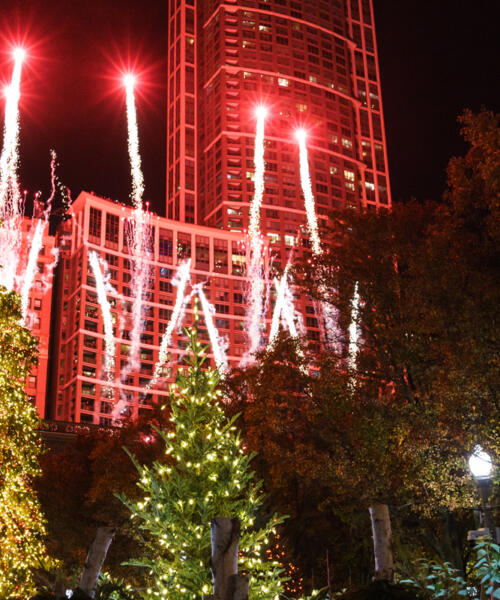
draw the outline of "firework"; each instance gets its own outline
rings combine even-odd
[[[306,132],[300,128],[295,134],[299,143],[300,159],[300,176],[307,218],[307,222],[313,251],[315,255],[321,254],[321,245],[315,208],[315,201],[310,178],[308,156],[306,141]]]
[[[142,198],[144,191],[144,180],[141,165],[141,160],[139,150],[139,141],[135,100],[134,90],[136,79],[133,74],[126,74],[123,79],[126,90],[126,101],[128,134],[128,148],[132,178],[132,200],[134,208],[138,209],[142,208]]]
[[[351,306],[351,322],[349,326],[349,334],[348,359],[349,367],[354,370],[356,369],[358,348],[359,334],[358,323],[360,300],[358,288],[358,284],[356,281]]]
[[[264,127],[267,111],[265,107],[259,106],[256,111],[257,120],[254,153],[254,195],[250,205],[248,234],[250,247],[248,273],[250,285],[248,304],[248,324],[249,348],[245,358],[247,361],[259,349],[261,334],[261,321],[263,309],[262,305],[263,301],[264,283],[262,265],[262,242],[260,228],[260,214],[264,191],[264,175],[265,171],[264,152]]]
[[[104,277],[101,270],[100,261],[97,253],[93,251],[89,251],[88,256],[90,265],[94,274],[97,297],[101,310],[104,328],[105,352],[105,364],[104,366],[105,376],[108,382],[112,383],[114,379],[115,363],[115,339],[113,331],[113,319],[111,311],[111,307],[107,297],[108,293],[116,293],[109,283],[109,277]],[[106,266],[104,263],[103,267],[106,273]]]
[[[162,337],[159,353],[158,361],[155,366],[153,378],[148,387],[152,387],[157,382],[161,375],[161,371],[162,367],[166,362],[168,358],[168,350],[171,344],[173,332],[182,318],[182,314],[185,303],[185,289],[190,277],[190,273],[191,259],[181,264],[178,269],[176,276],[172,281],[172,285],[177,287],[176,301],[167,327]]]
[[[196,286],[198,295],[202,306],[206,325],[209,337],[211,343],[213,356],[219,373],[224,374],[228,369],[228,363],[225,351],[225,341],[221,339],[215,326],[213,320],[214,308],[207,299],[203,291],[202,285]]]

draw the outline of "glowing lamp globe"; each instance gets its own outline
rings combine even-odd
[[[17,47],[13,50],[12,54],[16,62],[23,62],[26,56],[26,50],[21,47]]]
[[[492,460],[489,454],[483,450],[480,445],[476,445],[468,461],[470,470],[475,479],[487,479],[490,477],[493,467]]]
[[[264,106],[260,105],[256,107],[255,113],[257,118],[264,118],[267,116],[268,112],[267,108]]]
[[[126,88],[129,89],[133,89],[136,83],[136,77],[132,73],[128,73],[123,76],[123,82]]]
[[[305,130],[303,129],[297,129],[295,133],[296,139],[300,142],[305,142],[307,135]]]

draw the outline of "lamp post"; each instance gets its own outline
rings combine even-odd
[[[495,538],[495,528],[492,517],[491,510],[489,503],[489,497],[491,490],[491,475],[493,468],[492,460],[490,456],[480,445],[476,445],[469,459],[469,467],[477,486],[481,500],[482,508],[484,517],[483,524],[493,538]]]

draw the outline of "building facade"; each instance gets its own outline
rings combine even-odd
[[[305,217],[299,174],[298,145],[293,132],[298,128],[306,129],[311,178],[319,221],[324,223],[330,210],[348,205],[374,207],[389,207],[391,202],[372,0],[358,0],[170,0],[167,103],[168,113],[167,151],[167,217],[185,222],[242,232],[248,227],[248,209],[254,190],[252,181],[256,106],[265,105],[269,111],[265,126],[265,190],[261,225],[263,233],[268,235],[276,268],[283,267],[292,250],[308,242],[301,239]]]
[[[55,243],[55,237],[49,234],[47,223],[43,231],[42,245],[37,261],[37,266],[31,288],[29,292],[27,318],[26,323],[32,334],[38,339],[38,363],[32,369],[27,379],[25,388],[29,401],[35,405],[41,417],[45,416],[46,411],[48,378],[49,374],[49,345],[51,329],[51,312],[53,288],[52,281],[56,258],[54,251]],[[21,254],[24,262],[26,262],[33,233],[39,219],[24,218],[21,225],[22,239]]]
[[[151,253],[147,261],[149,271],[147,293],[144,297],[143,322],[138,365],[129,370],[127,366],[131,343],[132,309],[134,289],[133,259],[129,249],[127,229],[132,213],[132,208],[82,192],[71,207],[72,218],[62,223],[58,235],[58,242],[61,254],[56,283],[57,307],[54,311],[54,327],[52,343],[52,385],[49,419],[108,425],[117,417],[112,415],[115,405],[120,402],[120,414],[134,416],[148,412],[153,404],[167,395],[167,383],[172,381],[180,356],[184,353],[185,337],[175,328],[161,380],[149,389],[159,354],[161,340],[171,318],[176,298],[175,275],[180,264],[191,261],[190,283],[186,286],[186,296],[196,291],[193,286],[201,285],[207,299],[214,307],[213,322],[219,334],[227,343],[227,358],[230,365],[238,364],[246,349],[245,330],[245,303],[246,289],[244,240],[242,234],[169,220],[149,214]],[[109,280],[107,295],[112,314],[115,366],[111,385],[104,373],[105,357],[105,334],[102,308],[96,287],[96,279],[89,263],[89,251],[95,251],[107,265]],[[200,338],[208,344],[209,339],[203,313],[200,307]],[[192,320],[192,298],[186,305],[183,323],[188,326]]]
[[[134,264],[127,233],[132,212],[131,208],[82,192],[71,208],[71,218],[60,225],[57,240],[61,255],[54,292],[50,387],[45,415],[54,420],[109,426],[118,416],[147,414],[154,402],[162,401],[185,347],[185,337],[175,328],[160,382],[151,385],[163,335],[172,316],[176,298],[175,277],[180,265],[190,259],[190,282],[186,291],[193,296],[185,308],[185,324],[192,322],[192,305],[197,285],[201,285],[214,310],[214,326],[227,342],[228,364],[237,365],[248,348],[247,326],[246,232],[249,222],[249,207],[254,194],[254,151],[257,106],[267,107],[264,133],[265,184],[260,225],[264,240],[265,275],[281,274],[287,262],[310,249],[299,167],[299,146],[294,132],[305,129],[312,189],[321,232],[331,210],[348,206],[372,209],[389,208],[391,203],[372,0],[169,0],[167,107],[167,171],[166,218],[150,215],[150,252],[138,365],[129,369],[134,288]],[[106,333],[96,280],[89,263],[89,252],[97,252],[110,278],[105,292],[113,325],[113,376],[106,375]],[[319,350],[322,338],[321,320],[311,299],[295,293],[295,307],[303,316],[303,329],[313,349]],[[266,286],[266,321],[271,317],[276,292],[273,285]],[[206,323],[200,322],[202,339],[208,343]]]

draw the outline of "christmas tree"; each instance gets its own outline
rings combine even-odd
[[[144,494],[138,502],[122,499],[132,512],[132,521],[143,534],[145,542],[145,557],[128,563],[146,568],[148,573],[146,598],[165,598],[171,600],[187,600],[211,593],[210,552],[211,545],[210,524],[214,517],[238,517],[241,526],[239,569],[249,574],[250,598],[254,600],[274,598],[281,590],[281,568],[277,562],[265,560],[265,554],[270,545],[274,527],[282,520],[274,516],[260,528],[256,526],[256,519],[263,502],[259,484],[254,484],[250,464],[253,456],[245,454],[233,419],[227,420],[220,404],[217,371],[203,366],[206,358],[205,351],[197,338],[196,327],[186,332],[189,341],[186,362],[170,392],[172,431],[158,431],[165,444],[165,459],[156,462],[149,468],[136,464],[140,477],[138,484]]]
[[[45,526],[37,497],[32,486],[32,479],[39,475],[38,457],[40,453],[40,442],[36,429],[39,423],[36,408],[28,402],[24,390],[26,376],[36,361],[37,345],[35,338],[22,326],[19,299],[15,293],[0,290],[0,598],[25,597],[34,590],[33,570],[50,566],[44,546]]]

